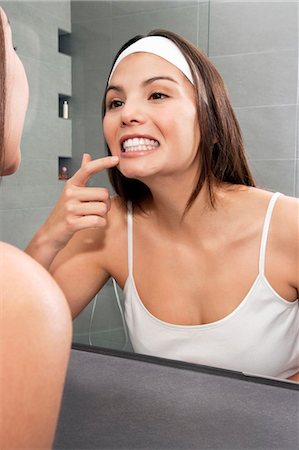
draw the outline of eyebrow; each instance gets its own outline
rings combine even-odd
[[[166,76],[156,76],[143,81],[141,84],[142,87],[145,87],[150,84],[156,81],[161,80],[167,80],[177,84],[179,83],[174,79],[172,77]],[[110,90],[114,90],[123,93],[124,91],[124,89],[119,85],[111,85],[107,87],[106,91],[106,95]]]

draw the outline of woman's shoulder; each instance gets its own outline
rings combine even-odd
[[[293,220],[298,213],[298,209],[299,201],[297,198],[283,194],[278,192],[274,192],[259,188],[255,187],[251,187],[239,185],[232,185],[227,188],[226,192],[229,192],[229,195],[234,196],[234,198],[238,199],[241,204],[247,204],[248,206],[252,205],[254,207],[265,205],[266,209],[273,195],[280,194],[277,199],[275,206],[275,210],[278,211],[278,215],[285,214],[291,219]]]
[[[16,293],[21,292],[28,294],[29,291],[32,296],[43,296],[43,298],[57,296],[62,299],[64,299],[62,292],[48,272],[37,262],[23,251],[12,245],[4,242],[0,242],[0,247],[1,285],[5,287],[5,292],[12,294],[14,292]]]
[[[290,196],[277,192],[278,196],[277,196],[273,211],[273,223],[274,221],[277,227],[282,229],[282,231],[286,231],[286,224],[294,226],[298,229],[298,213],[299,201],[297,198]],[[271,199],[276,193],[261,189],[257,188],[250,188],[250,194],[252,198],[254,203],[258,204],[261,203],[265,203],[266,208],[268,206]]]
[[[276,233],[276,237],[281,244],[281,245],[286,246],[293,252],[298,250],[299,228],[299,201],[297,198],[285,195],[281,195],[277,200],[275,207],[273,211],[273,232]]]
[[[282,194],[277,197],[272,213],[270,224],[270,238],[276,248],[282,249],[285,254],[287,253],[295,258],[298,258],[299,223],[299,200],[294,197]],[[252,197],[253,203],[257,208],[260,204],[265,212],[268,208],[270,200],[275,193],[260,189],[254,188],[250,188],[250,194]]]

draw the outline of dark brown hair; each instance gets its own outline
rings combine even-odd
[[[210,205],[215,206],[214,186],[223,182],[252,186],[256,186],[249,167],[245,153],[243,141],[240,128],[229,99],[226,87],[223,80],[215,67],[204,52],[182,37],[171,31],[158,29],[150,32],[146,36],[162,36],[174,42],[184,55],[190,67],[194,81],[198,119],[200,130],[200,142],[198,150],[198,156],[200,163],[200,169],[196,185],[189,198],[186,208],[188,210],[196,198],[205,183],[207,183]],[[126,201],[130,200],[134,204],[141,206],[142,201],[152,195],[145,184],[137,180],[124,177],[117,168],[113,168],[109,170],[109,178],[116,193]],[[112,67],[120,53],[129,46],[144,36],[139,35],[130,40],[120,49],[115,58]],[[104,96],[102,108],[102,117],[104,117],[106,110]],[[108,154],[111,154],[110,150],[107,145]]]
[[[5,45],[4,34],[2,18],[0,14],[0,177],[4,166],[4,132],[5,110],[5,75],[6,71],[5,56]]]

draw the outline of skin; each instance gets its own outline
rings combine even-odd
[[[4,26],[5,40],[6,62],[6,111],[4,136],[5,158],[5,165],[1,175],[8,175],[12,174],[18,169],[21,159],[20,145],[24,124],[25,116],[28,104],[29,94],[28,82],[23,65],[13,47],[11,29],[9,25],[7,17],[1,8],[1,16]]]
[[[0,377],[1,397],[0,420],[0,434],[1,450],[31,449],[51,449],[58,416],[71,343],[71,319],[68,305],[61,290],[46,270],[32,258],[18,249],[4,242],[0,242],[0,306],[1,310],[0,323],[0,354],[1,366]],[[4,142],[5,164],[2,176],[16,172],[20,162],[20,143],[28,100],[28,84],[23,66],[12,47],[11,31],[4,11],[0,8],[1,20],[4,26],[7,71],[6,76],[6,86],[7,98],[5,124],[5,138]]]
[[[196,155],[200,137],[192,85],[176,67],[155,55],[139,53],[126,57],[114,71],[107,97],[107,111],[103,124],[105,137],[112,154],[118,158],[118,169],[125,175],[141,180],[150,188],[153,199],[144,203],[144,211],[134,210],[134,277],[138,292],[146,308],[156,317],[166,322],[183,325],[196,325],[214,322],[228,315],[241,303],[257,277],[260,242],[265,215],[272,193],[259,189],[223,183],[215,188],[216,209],[210,209],[205,185],[186,215],[182,218],[199,167]],[[52,214],[30,244],[27,250],[48,267],[67,297],[74,318],[80,313],[111,275],[123,288],[128,276],[126,209],[117,197],[109,199],[107,191],[99,188],[87,188],[86,183],[90,176],[117,163],[108,158],[91,161],[89,155],[84,155],[81,168],[66,184],[64,192]],[[276,203],[272,217],[266,255],[265,275],[275,291],[287,301],[292,302],[298,298],[298,247],[293,243],[298,243],[298,200],[283,195]],[[120,141],[123,137],[150,136],[160,144],[153,152],[141,151],[129,154],[121,152]],[[172,80],[159,79],[166,76]],[[292,379],[299,379],[298,373]],[[158,76],[159,80],[149,81]]]

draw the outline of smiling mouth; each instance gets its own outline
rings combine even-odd
[[[123,142],[121,148],[122,153],[146,151],[151,151],[156,150],[156,148],[160,145],[158,141],[146,138],[131,138],[133,139],[128,139]]]

